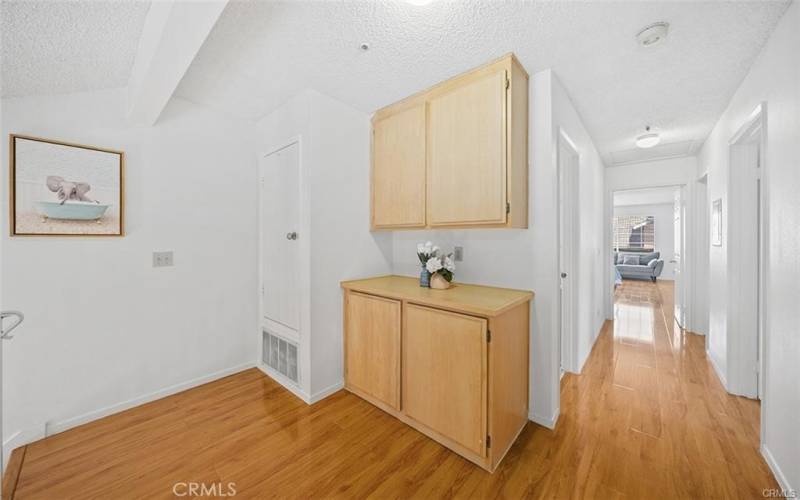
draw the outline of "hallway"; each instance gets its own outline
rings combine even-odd
[[[661,498],[732,498],[761,497],[763,488],[778,488],[759,451],[759,402],[729,395],[723,388],[705,354],[704,337],[682,331],[673,320],[673,287],[670,281],[657,282],[625,280],[615,293],[615,320],[612,326],[607,322],[580,376],[566,376],[562,384],[562,414],[557,434],[562,434],[561,442],[575,441],[569,449],[577,463],[574,478],[565,481],[563,493],[567,496],[569,483],[586,475],[588,484],[577,486],[592,491],[594,481],[610,490],[606,492],[640,499],[654,494]]]
[[[778,487],[758,451],[759,403],[727,395],[705,357],[702,337],[671,328],[671,282],[624,282],[616,297],[616,323],[607,322],[580,376],[567,374],[562,381],[562,413],[555,433],[530,422],[497,471],[492,476],[344,390],[310,408],[257,370],[249,370],[59,434],[29,445],[19,458],[23,461],[16,485],[16,498],[139,498],[172,497],[173,486],[180,481],[201,481],[212,484],[236,483],[237,497],[338,498],[386,497],[569,498],[761,498],[763,489]]]

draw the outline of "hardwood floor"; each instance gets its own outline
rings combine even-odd
[[[233,481],[237,498],[436,498],[445,497],[506,498],[762,498],[761,489],[778,487],[758,451],[759,403],[726,394],[705,356],[702,337],[682,331],[671,322],[671,284],[627,281],[616,292],[615,322],[607,322],[580,376],[567,374],[562,381],[561,417],[555,432],[530,423],[493,476],[348,392],[338,393],[310,407],[254,369],[32,443],[27,448],[16,488],[16,499],[171,498],[177,482],[177,493],[188,493],[191,481],[218,488],[215,493],[228,493],[228,483]]]

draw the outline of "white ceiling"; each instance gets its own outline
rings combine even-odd
[[[88,2],[2,0],[0,7],[0,28],[2,43],[0,58],[2,65],[0,84],[2,97],[64,93],[126,86],[150,2],[140,1],[110,1]]]
[[[788,0],[719,2],[626,1],[612,2],[435,1],[421,8],[401,0],[341,1],[231,1],[178,88],[176,95],[248,119],[260,118],[303,89],[311,87],[368,113],[417,91],[513,50],[530,73],[552,67],[567,89],[608,165],[694,153],[714,124],[788,4]],[[127,84],[149,1],[58,2],[2,0],[2,92],[3,96],[49,94],[123,86]],[[638,46],[633,38],[640,28],[659,19],[671,22],[670,36],[665,43],[647,50]],[[636,151],[633,141],[647,123],[662,135],[662,147]],[[361,42],[370,43],[370,51],[359,50]]]
[[[613,195],[613,203],[615,207],[622,206],[648,205],[659,204],[672,204],[677,187],[663,187],[659,188],[652,188],[632,190],[616,191]]]
[[[433,84],[513,50],[530,73],[552,67],[569,92],[607,164],[615,164],[611,152],[634,149],[634,139],[648,123],[661,134],[663,143],[704,140],[784,11],[787,2],[681,2],[661,1],[635,2],[455,2],[439,0],[421,8],[400,0],[337,2],[231,2],[177,90],[178,95],[246,118],[260,118],[303,88],[312,87],[368,113]],[[661,19],[671,23],[670,35],[665,44],[648,49],[640,48],[633,37],[644,26]],[[640,161],[658,157],[658,149],[639,153]],[[362,41],[371,44],[368,52],[358,50]]]
[[[645,149],[635,147],[630,149],[619,151],[613,151],[605,156],[606,164],[615,166],[636,163],[689,156],[694,155],[702,144],[701,140],[686,140],[688,141],[665,142],[653,147]]]

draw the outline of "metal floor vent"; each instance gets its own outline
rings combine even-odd
[[[263,363],[292,381],[298,383],[298,368],[297,345],[264,330],[263,329],[262,358]]]

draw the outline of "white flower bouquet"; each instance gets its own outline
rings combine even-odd
[[[450,283],[454,278],[455,265],[452,253],[444,255],[440,254],[440,249],[429,241],[424,244],[421,243],[417,245],[417,255],[423,267],[420,278],[420,285],[424,287],[427,286],[434,288],[448,288]]]
[[[452,281],[454,276],[455,266],[452,253],[445,255],[435,255],[429,258],[426,264],[426,269],[432,274],[439,274],[448,282]]]
[[[433,257],[439,252],[439,248],[430,241],[425,242],[424,244],[420,243],[417,246],[417,254],[422,266],[426,266],[429,259]]]

